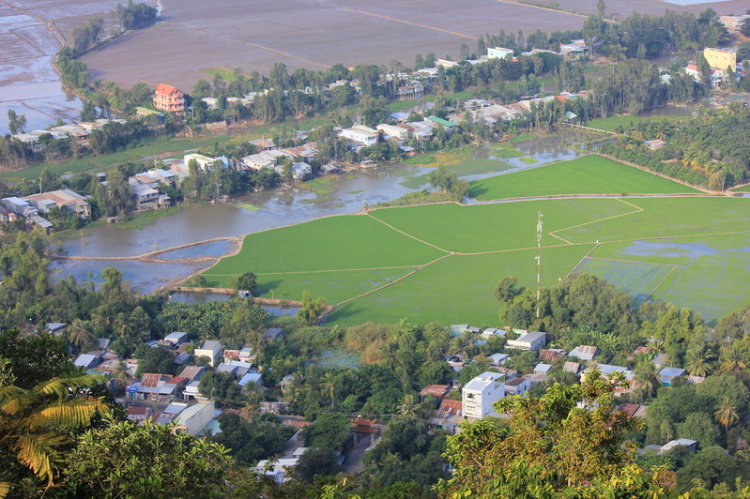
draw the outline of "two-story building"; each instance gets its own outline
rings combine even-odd
[[[474,378],[462,388],[462,411],[464,416],[470,421],[478,420],[490,415],[497,415],[494,411],[493,404],[504,397],[505,391],[504,380],[504,375],[496,372],[484,372]]]

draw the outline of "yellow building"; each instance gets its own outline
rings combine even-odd
[[[711,68],[725,70],[729,67],[735,72],[737,62],[736,57],[736,52],[731,52],[726,50],[710,48],[704,48],[704,56],[708,62]]]

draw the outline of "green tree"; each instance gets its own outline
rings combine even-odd
[[[321,296],[314,300],[311,297],[310,292],[304,289],[302,299],[302,305],[300,309],[297,313],[297,317],[303,320],[309,325],[314,325],[317,321],[319,317],[325,309],[325,305]]]
[[[746,37],[750,37],[750,19],[745,19],[742,24],[740,28],[740,32]]]
[[[567,386],[556,384],[540,397],[508,397],[497,403],[497,410],[509,415],[508,421],[489,419],[463,425],[461,433],[448,437],[448,446],[444,456],[455,469],[453,477],[439,485],[440,494],[447,497],[452,495],[490,497],[554,497],[560,495],[572,497],[638,497],[665,492],[659,481],[666,472],[660,469],[646,474],[635,464],[635,452],[621,445],[628,432],[640,429],[642,424],[620,412],[612,411],[614,384],[592,372],[581,385]]]
[[[328,476],[335,475],[341,472],[341,467],[338,463],[334,454],[330,449],[308,449],[300,458],[294,469],[294,474],[303,484],[310,484],[314,482],[316,476]]]
[[[67,486],[73,494],[82,497],[131,497],[148,498],[171,497],[202,498],[226,496],[228,471],[232,468],[227,449],[207,439],[197,439],[185,433],[174,431],[172,426],[149,423],[137,424],[129,422],[113,423],[105,428],[88,431],[80,437],[77,447],[66,458],[67,465],[64,474],[67,480]]]
[[[504,276],[499,282],[495,290],[495,298],[499,301],[506,303],[510,303],[520,294],[524,291],[524,287],[519,287],[517,279],[515,276]]]
[[[251,272],[245,272],[236,278],[234,285],[235,289],[239,290],[248,291],[254,296],[257,291],[257,286],[256,275]]]
[[[705,413],[692,413],[688,415],[683,423],[677,424],[677,436],[680,438],[685,438],[698,441],[702,447],[706,447],[714,445],[718,445],[720,437],[720,430],[713,421],[710,415]]]
[[[10,109],[7,113],[8,117],[8,124],[10,132],[14,135],[21,132],[25,129],[26,122],[26,118],[24,114],[18,115],[14,110]]]
[[[349,419],[345,414],[329,413],[324,413],[319,415],[313,424],[306,427],[303,431],[302,436],[305,442],[306,446],[310,447],[334,450],[340,450],[350,435],[351,424]]]

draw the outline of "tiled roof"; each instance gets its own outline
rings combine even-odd
[[[171,85],[160,83],[156,88],[155,93],[162,95],[169,95],[175,93],[181,93],[177,88]]]

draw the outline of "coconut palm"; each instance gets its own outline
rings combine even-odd
[[[701,353],[696,354],[689,359],[687,365],[686,365],[688,373],[692,376],[696,376],[705,377],[709,373],[712,368],[709,362],[705,359],[703,352],[699,352]]]
[[[129,381],[129,377],[126,365],[121,359],[115,366],[111,374],[115,384],[119,390],[123,390],[126,388]]]
[[[734,345],[723,347],[721,353],[721,369],[728,372],[732,371],[737,372],[746,369],[748,365],[746,352],[742,349]]]
[[[413,395],[407,394],[404,398],[404,403],[397,408],[398,414],[402,416],[411,418],[416,417],[416,411],[417,407],[415,403]]]
[[[334,406],[336,399],[336,377],[334,373],[329,371],[324,374],[321,380],[325,390],[329,395],[331,399],[331,405]]]
[[[91,324],[87,321],[83,321],[79,319],[74,319],[69,328],[69,342],[80,349],[81,349],[94,343],[94,336],[91,330]]]
[[[739,421],[739,416],[735,408],[728,397],[724,397],[721,405],[714,414],[715,419],[725,428],[725,432],[727,432],[729,427],[735,424]]]
[[[90,388],[104,381],[102,376],[83,376],[74,378],[55,378],[41,382],[30,389],[24,389],[12,384],[0,384],[0,440],[5,448],[12,451],[19,464],[30,469],[39,478],[46,481],[48,488],[54,486],[55,468],[54,457],[58,448],[68,443],[71,429],[87,427],[96,414],[109,414],[109,407],[100,399],[75,396],[83,389]],[[10,488],[8,484],[0,483],[0,490]]]

